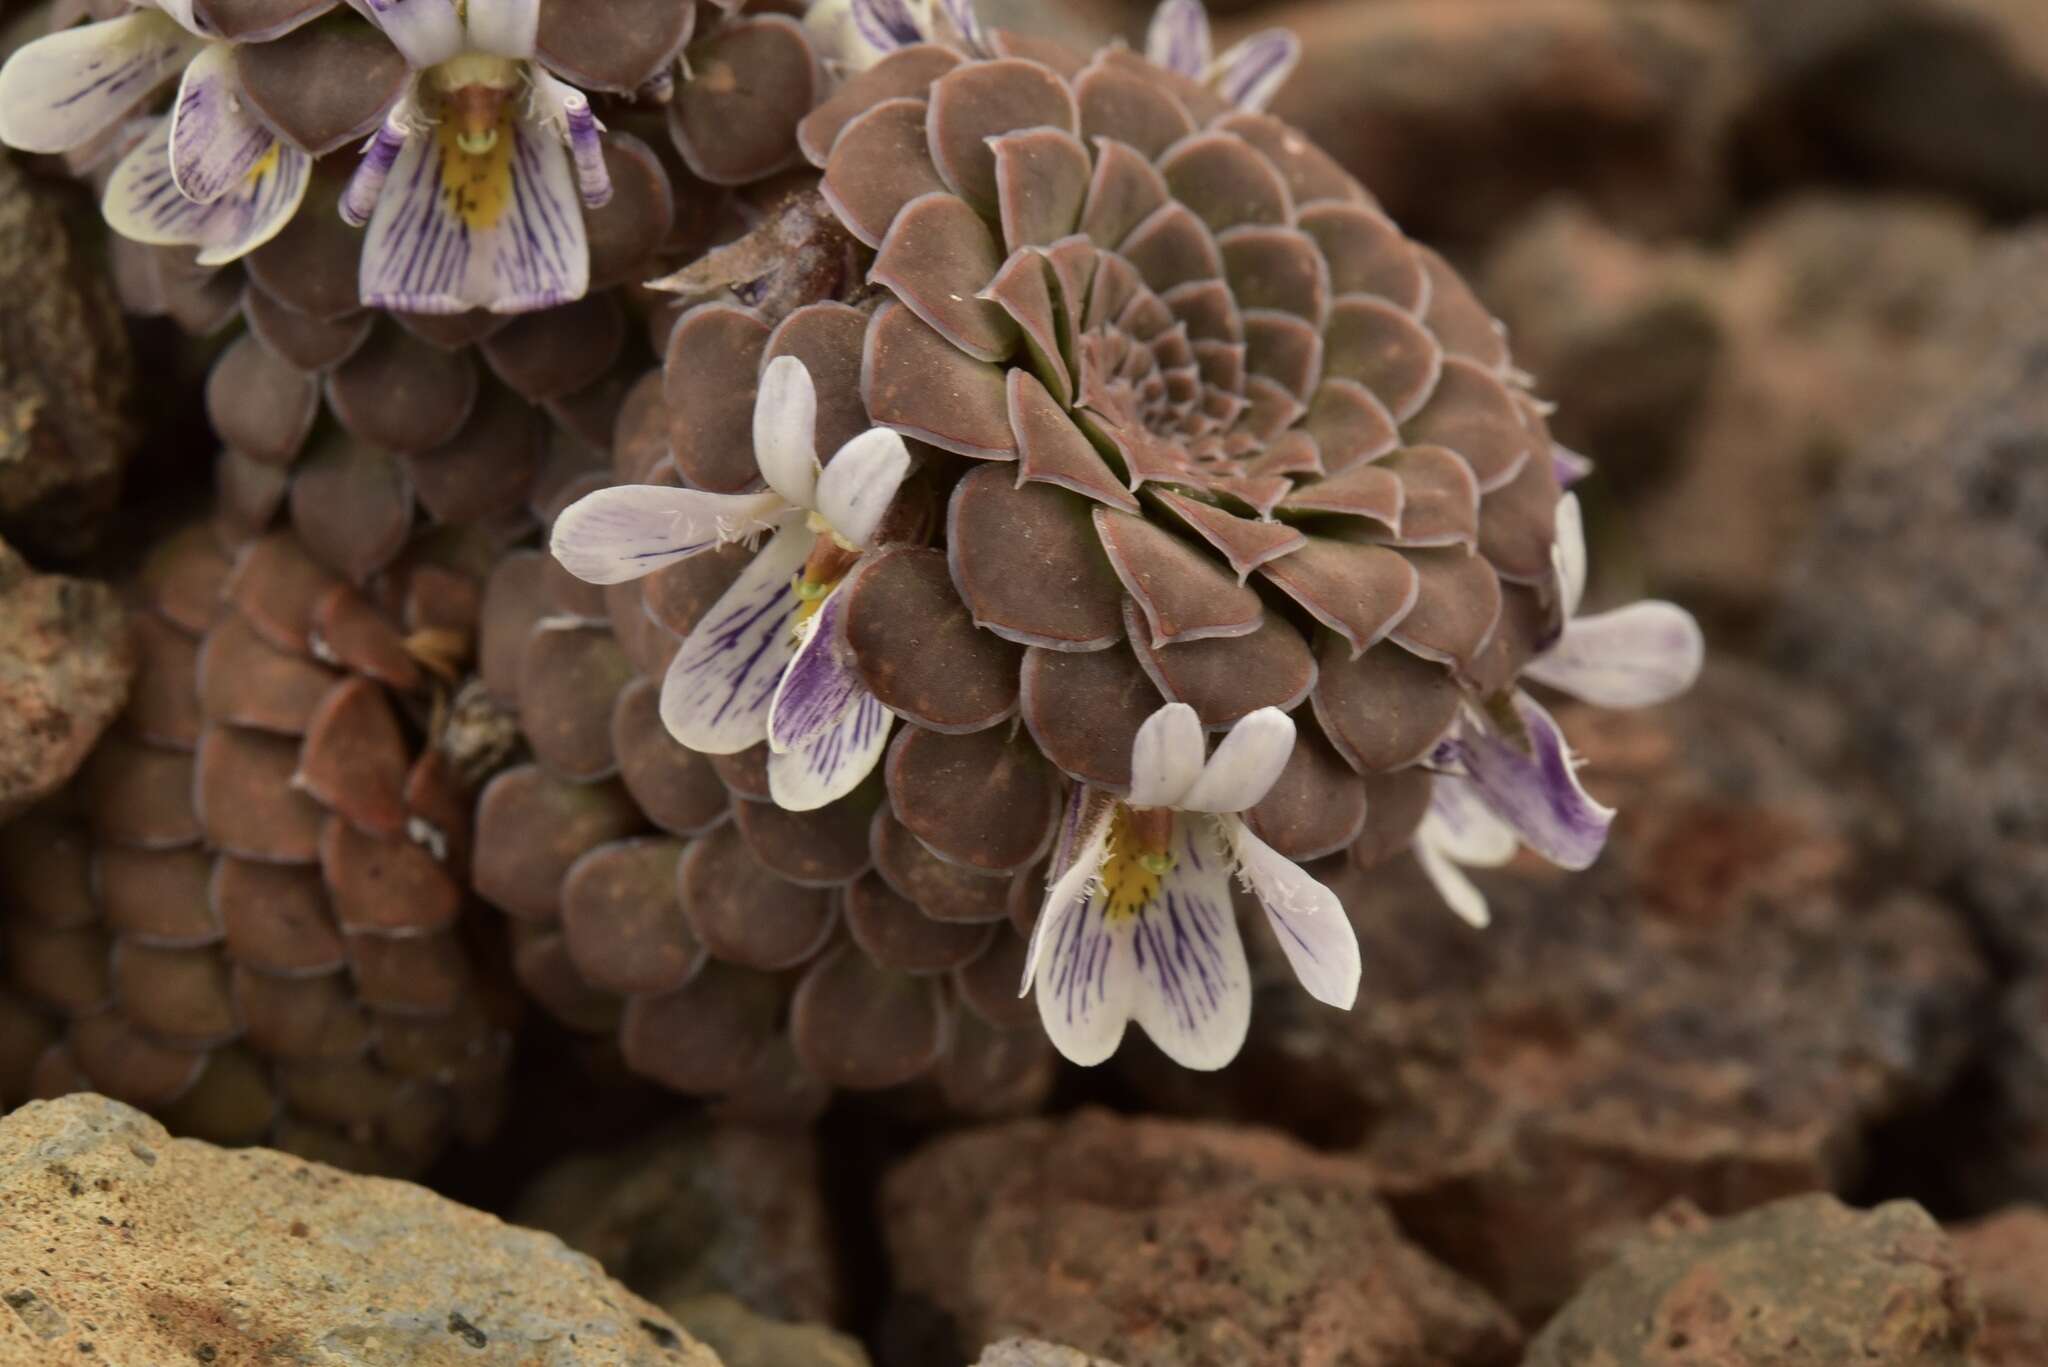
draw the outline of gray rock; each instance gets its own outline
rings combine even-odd
[[[0,1362],[103,1362],[113,1367],[159,1367],[174,1363],[286,1363],[312,1367],[484,1364],[523,1367],[719,1367],[717,1358],[660,1311],[606,1278],[597,1264],[545,1234],[517,1228],[406,1183],[360,1177],[265,1149],[223,1150],[194,1140],[176,1140],[142,1112],[102,1097],[83,1094],[24,1106],[0,1121]]]
[[[973,1367],[1119,1367],[1105,1359],[1090,1356],[1075,1349],[1036,1340],[1008,1339],[987,1347]]]
[[[784,1323],[755,1313],[735,1298],[722,1294],[706,1294],[692,1297],[664,1306],[678,1323],[717,1354],[724,1367],[872,1367],[868,1353],[858,1341],[825,1325]]]

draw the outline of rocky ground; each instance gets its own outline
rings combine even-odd
[[[1471,932],[1400,871],[1348,889],[1367,961],[1359,1010],[1340,1017],[1275,986],[1248,1054],[1217,1077],[1191,1078],[1138,1047],[1096,1074],[1062,1076],[1048,1116],[948,1130],[910,1103],[840,1103],[815,1132],[751,1131],[591,1077],[574,1045],[544,1036],[523,1052],[505,1136],[432,1172],[426,1190],[178,1139],[115,1102],[33,1104],[0,1121],[0,1362],[461,1362],[573,1362],[1032,1367],[1378,1367],[1397,1364],[2048,1364],[2048,618],[2048,222],[2048,7],[2023,0],[1288,0],[1214,5],[1230,33],[1286,22],[1310,52],[1280,109],[1344,157],[1399,219],[1465,267],[1557,411],[1558,438],[1599,461],[1588,498],[1599,603],[1663,595],[1701,615],[1713,661],[1691,697],[1648,714],[1566,715],[1597,793],[1623,810],[1602,865],[1570,881],[1532,863],[1483,876],[1496,924]],[[0,536],[0,630],[0,815],[58,790],[123,700],[132,663],[114,598],[91,580],[125,544],[113,492],[133,444],[132,374],[93,273],[58,250],[69,205],[0,173],[0,274],[15,301],[0,332]],[[1146,6],[1104,0],[1010,1],[1049,24],[1137,33]],[[26,1078],[36,1041],[0,1014],[0,1098]],[[168,455],[144,446],[120,517],[148,517]]]

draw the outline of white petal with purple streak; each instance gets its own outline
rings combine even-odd
[[[793,582],[816,540],[801,514],[788,514],[775,535],[685,639],[664,680],[659,712],[670,732],[681,744],[705,754],[734,754],[766,740],[770,708],[781,676],[796,650],[795,614],[800,602]]]
[[[409,93],[391,112],[366,146],[361,160],[345,188],[339,208],[343,221],[353,227],[364,227],[373,215],[393,167],[409,138],[416,134],[416,107]]]
[[[1595,467],[1592,460],[1557,443],[1552,443],[1551,454],[1554,472],[1561,487],[1567,490],[1591,474]]]
[[[894,718],[873,695],[863,688],[834,722],[795,750],[771,755],[767,766],[771,799],[788,811],[814,811],[849,794],[871,773],[884,754]]]
[[[1251,1004],[1250,978],[1230,894],[1230,860],[1212,821],[1182,818],[1174,821],[1173,864],[1161,878],[1158,893],[1136,916],[1109,931],[1124,942],[1138,980],[1132,1016],[1162,1051],[1184,1067],[1211,1071],[1227,1064],[1238,1054],[1248,1029]]]
[[[1572,619],[1555,644],[1525,667],[1523,676],[1602,707],[1631,708],[1657,705],[1683,694],[1696,682],[1704,661],[1704,640],[1696,620],[1682,608],[1664,601],[1641,601],[1612,611]]]
[[[170,156],[176,186],[186,198],[208,204],[233,190],[278,142],[275,136],[243,108],[234,66],[234,45],[216,42],[192,58],[185,71],[171,117]]]
[[[163,120],[116,166],[102,199],[102,216],[113,230],[132,240],[154,245],[198,247],[197,263],[216,267],[238,259],[271,239],[287,225],[303,200],[310,176],[311,158],[288,144],[276,143],[274,156],[263,161],[231,191],[207,205],[193,202],[178,192],[170,165],[169,120]]]
[[[1219,828],[1245,885],[1259,902],[1297,978],[1308,994],[1328,1005],[1347,1010],[1355,1004],[1361,975],[1361,960],[1356,935],[1338,896],[1300,867],[1262,841],[1237,817],[1218,817]]]
[[[541,0],[467,0],[464,12],[466,18],[467,46],[477,52],[518,59],[532,58],[534,52]]]
[[[1484,800],[1530,849],[1560,867],[1575,870],[1587,868],[1600,856],[1614,812],[1594,801],[1580,784],[1568,744],[1552,716],[1525,693],[1517,691],[1511,701],[1526,744],[1468,723],[1455,744],[1466,774]]]
[[[975,0],[937,0],[931,36],[955,41],[970,53],[979,56],[990,55],[984,30],[976,11]]]
[[[1202,0],[1164,0],[1155,10],[1147,32],[1146,56],[1154,64],[1198,81],[1203,79],[1211,67],[1212,53],[1210,24]]]
[[[790,509],[773,491],[732,495],[648,485],[628,485],[598,490],[581,498],[557,517],[550,539],[550,550],[567,571],[588,583],[607,585],[633,580],[722,544],[743,540],[773,530]]]
[[[456,0],[349,0],[350,4],[381,29],[415,69],[425,69],[458,55],[464,49],[466,37]]]
[[[544,121],[567,143],[574,166],[579,194],[586,208],[601,208],[611,200],[613,189],[603,150],[603,126],[594,115],[588,97],[579,89],[534,67],[530,71],[533,95]]]
[[[1495,815],[1469,781],[1446,773],[1434,778],[1431,799],[1421,829],[1427,832],[1436,846],[1461,865],[1480,867],[1499,867],[1511,861],[1520,845],[1513,829]]]
[[[478,202],[445,182],[447,166],[461,163],[461,154],[443,154],[443,144],[454,136],[446,125],[406,139],[370,219],[360,264],[360,292],[365,306],[431,314],[457,313],[476,307],[499,313],[528,312],[579,299],[587,290],[590,271],[587,235],[568,150],[538,121],[522,120],[510,126],[508,158],[482,212],[454,206]]]
[[[1263,111],[1298,65],[1301,57],[1300,39],[1291,31],[1277,28],[1256,33],[1230,48],[1217,59],[1211,79],[1219,94],[1230,103],[1251,111]]]
[[[1070,790],[1050,870],[1052,879],[1029,941],[1018,996],[1031,992],[1043,950],[1065,919],[1080,909],[1099,879],[1111,828],[1112,804],[1099,800],[1086,785],[1074,784]]]
[[[117,124],[202,47],[201,41],[161,13],[143,11],[50,34],[20,47],[0,68],[0,142],[27,152],[58,153],[80,146]]]
[[[790,752],[808,743],[837,722],[866,688],[845,657],[841,633],[846,601],[843,583],[831,591],[815,614],[798,629],[800,643],[783,673],[771,705],[768,738],[772,752]]]
[[[872,428],[848,441],[838,451],[818,479],[815,496],[817,510],[841,540],[857,547],[868,548],[909,472],[911,462],[907,446],[899,433],[886,428]]]
[[[1215,813],[1235,813],[1247,810],[1263,799],[1280,776],[1292,752],[1296,734],[1295,724],[1283,711],[1271,706],[1258,709],[1237,721],[1205,765],[1200,776],[1175,805],[1182,810]]]

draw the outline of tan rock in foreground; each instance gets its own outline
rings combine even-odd
[[[122,1103],[88,1094],[23,1107],[0,1123],[0,1364],[93,1361],[112,1367],[253,1363],[356,1367],[499,1364],[515,1367],[718,1367],[718,1359],[662,1313],[604,1276],[595,1262],[546,1235],[514,1227],[407,1183],[355,1176],[265,1149],[223,1150],[195,1140],[172,1140],[161,1125]]]

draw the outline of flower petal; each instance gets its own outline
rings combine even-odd
[[[1432,843],[1460,865],[1498,868],[1511,860],[1519,847],[1514,830],[1493,813],[1469,781],[1447,774],[1434,777],[1429,808],[1422,823]]]
[[[848,441],[825,467],[816,487],[816,505],[820,514],[842,540],[863,548],[868,547],[910,470],[909,450],[899,432],[876,427]]]
[[[415,69],[425,69],[458,55],[465,47],[465,35],[456,0],[350,0],[350,4],[381,29]]]
[[[764,480],[792,506],[809,510],[815,506],[820,468],[815,449],[817,402],[813,380],[803,362],[794,356],[779,356],[769,362],[762,374],[753,412],[753,435],[756,459]]]
[[[1551,451],[1554,472],[1561,487],[1568,489],[1594,472],[1595,466],[1592,460],[1559,444],[1553,443]]]
[[[1154,64],[1195,80],[1201,80],[1210,67],[1212,50],[1210,25],[1202,0],[1165,0],[1156,8],[1147,33],[1146,56]]]
[[[365,148],[362,160],[348,182],[338,208],[343,221],[353,227],[362,227],[368,223],[381,197],[389,175],[408,139],[409,115],[413,105],[409,96],[396,106]]]
[[[1576,871],[1590,866],[1599,855],[1615,813],[1593,800],[1579,783],[1568,744],[1551,715],[1525,693],[1517,691],[1511,701],[1527,742],[1527,749],[1505,737],[1467,725],[1455,747],[1470,780],[1486,802],[1530,849],[1558,866]]]
[[[290,221],[304,198],[310,175],[311,157],[282,142],[231,191],[210,204],[195,203],[178,192],[170,167],[169,120],[164,120],[115,167],[102,200],[102,216],[113,230],[132,240],[149,244],[198,247],[197,264],[215,267],[237,259],[272,239]]]
[[[829,594],[813,616],[799,628],[800,643],[780,679],[770,709],[768,738],[772,752],[783,753],[803,747],[837,722],[857,698],[870,692],[844,658],[843,624],[847,601],[843,582]]]
[[[1228,815],[1220,821],[1241,876],[1260,903],[1298,980],[1311,997],[1345,1011],[1355,1005],[1361,974],[1361,959],[1355,931],[1337,894],[1258,838],[1240,819]]]
[[[467,31],[467,45],[471,50],[516,59],[527,59],[533,57],[539,17],[540,0],[468,0],[464,9]]]
[[[1576,495],[1567,493],[1560,499],[1557,508],[1553,557],[1558,578],[1563,615],[1567,622],[1577,613],[1582,602],[1588,574],[1588,563],[1582,508]]]
[[[1411,845],[1424,872],[1448,907],[1462,920],[1476,929],[1483,929],[1490,925],[1490,909],[1483,894],[1454,861],[1430,838],[1425,817],[1425,828],[1419,828]]]
[[[1111,936],[1127,942],[1139,984],[1133,1005],[1133,1017],[1165,1054],[1188,1069],[1218,1069],[1236,1057],[1248,1030],[1251,1002],[1249,974],[1230,895],[1228,853],[1222,846],[1211,821],[1176,819],[1172,865],[1160,879],[1157,895],[1123,925],[1109,925]],[[1117,975],[1117,957],[1112,957],[1110,976]]]
[[[923,41],[926,36],[924,24],[904,0],[852,0],[848,7],[854,34],[873,56],[860,65],[869,65],[881,55]]]
[[[1027,945],[1026,957],[1018,992],[1020,997],[1031,991],[1042,952],[1062,922],[1080,907],[1096,886],[1106,854],[1114,805],[1098,799],[1085,784],[1071,787],[1050,869],[1053,877]]]
[[[609,171],[605,162],[602,137],[603,126],[592,112],[589,98],[579,89],[536,68],[531,71],[535,99],[545,114],[545,121],[561,135],[569,147],[581,198],[586,208],[600,208],[609,203],[613,192]]]
[[[932,37],[941,41],[952,39],[971,53],[982,56],[990,55],[983,29],[975,8],[975,0],[936,0],[936,9],[933,16]]]
[[[360,292],[365,306],[431,314],[457,313],[476,307],[502,313],[535,311],[583,297],[589,282],[588,239],[567,149],[537,121],[504,118],[494,147],[478,155],[461,150],[452,121],[406,140],[371,217],[360,266]]]
[[[790,514],[773,537],[685,639],[664,680],[660,714],[672,735],[682,744],[703,754],[735,754],[766,739],[769,711],[777,685],[797,646],[792,622],[800,602],[793,581],[816,540],[800,515]]]
[[[1300,39],[1289,30],[1276,28],[1255,33],[1226,51],[1216,61],[1212,81],[1221,97],[1243,109],[1263,112],[1299,63],[1301,56]]]
[[[598,490],[581,498],[557,517],[550,540],[550,550],[568,572],[588,583],[606,585],[633,580],[721,544],[743,540],[774,528],[790,510],[780,496],[769,490],[753,494],[725,495],[653,485],[627,485]]]
[[[1034,986],[1041,1023],[1054,1047],[1071,1062],[1090,1067],[1112,1056],[1121,1041],[1140,987],[1133,950],[1130,917],[1118,928],[1108,920],[1108,904],[1098,876],[1106,844],[1108,822],[1104,821],[1076,864],[1050,891],[1027,954],[1026,981]]]
[[[115,125],[158,87],[185,59],[200,50],[202,42],[159,13],[141,11],[116,19],[58,31],[22,46],[0,68],[0,141],[25,152],[62,153],[84,144]]]
[[[1275,785],[1293,750],[1297,730],[1289,715],[1270,705],[1247,714],[1233,726],[1192,785],[1176,805],[1183,810],[1217,813],[1237,813],[1257,805]]]
[[[1704,640],[1696,620],[1686,610],[1665,601],[1642,601],[1604,613],[1572,619],[1556,644],[1524,668],[1524,676],[1601,707],[1630,708],[1656,705],[1685,693],[1697,679],[1704,661]]]
[[[1202,775],[1206,746],[1197,712],[1185,703],[1169,703],[1156,710],[1140,726],[1132,745],[1132,784],[1127,802],[1134,807],[1179,807],[1184,795]]]
[[[884,755],[894,718],[873,695],[862,690],[835,720],[800,747],[783,753],[772,753],[767,764],[771,799],[787,811],[811,811],[825,806],[851,793],[874,769]]]
[[[171,117],[170,156],[175,184],[185,197],[199,203],[212,203],[237,186],[276,144],[277,137],[245,111],[234,74],[234,49],[232,44],[218,43],[207,46],[187,65]]]

